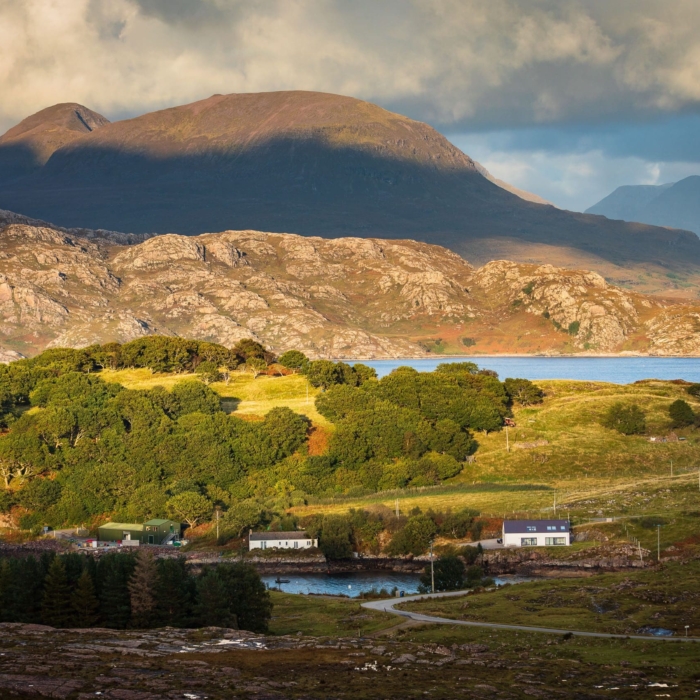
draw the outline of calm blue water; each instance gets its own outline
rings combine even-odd
[[[299,574],[265,575],[261,576],[262,581],[270,588],[280,587],[286,593],[308,594],[345,595],[351,597],[358,597],[362,591],[368,591],[373,588],[379,591],[383,588],[389,592],[395,587],[409,595],[418,592],[420,574],[401,573],[378,571],[330,574]],[[496,585],[501,585],[505,583],[516,583],[530,579],[513,576],[495,578]],[[276,578],[289,580],[289,583],[276,584]]]
[[[410,366],[419,371],[432,371],[442,362],[474,361],[482,368],[495,370],[501,379],[512,377],[532,379],[564,379],[607,382],[626,384],[643,379],[683,379],[693,382],[700,382],[700,358],[619,357],[611,358],[585,357],[514,357],[492,356],[470,356],[472,357],[455,358],[371,360],[362,363],[374,367],[380,378],[400,366]]]

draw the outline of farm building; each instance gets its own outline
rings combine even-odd
[[[308,534],[302,531],[282,532],[259,532],[255,533],[251,530],[249,534],[249,551],[257,548],[264,549],[272,548],[285,549],[305,549],[317,546],[317,540],[310,538]]]
[[[103,541],[117,541],[144,544],[165,544],[170,540],[180,536],[181,525],[174,521],[163,519],[152,519],[143,524],[125,523],[106,523],[98,528],[98,540]]]
[[[570,522],[566,520],[503,520],[502,541],[504,546],[508,547],[547,546],[570,546]]]

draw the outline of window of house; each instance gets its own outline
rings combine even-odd
[[[544,539],[547,546],[566,545],[566,537],[548,537]]]
[[[550,531],[556,531],[556,526],[547,526],[547,530]]]
[[[521,538],[521,546],[536,546],[537,544],[537,538]]]
[[[296,540],[294,543],[294,548],[298,548],[298,543]]]
[[[528,526],[526,526],[526,530],[529,532],[536,532],[537,530],[536,526],[532,525]]]

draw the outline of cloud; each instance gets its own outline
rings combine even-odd
[[[303,88],[348,94],[379,102],[441,127],[457,129],[603,119],[669,112],[700,104],[700,4],[695,0],[490,0],[487,4],[480,0],[293,0],[0,0],[0,84],[3,96],[0,121],[6,127],[35,110],[59,101],[79,101],[110,116],[134,114],[219,93]]]

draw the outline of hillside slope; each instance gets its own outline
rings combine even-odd
[[[617,188],[614,192],[587,210],[586,213],[603,215],[609,218],[641,222],[658,226],[686,229],[700,235],[700,176],[690,176],[678,182],[655,186],[625,186]]]
[[[473,161],[431,127],[360,100],[322,93],[294,91],[252,94],[216,95],[201,101],[102,126],[58,148],[41,169],[26,177],[4,182],[0,190],[0,206],[63,225],[137,232],[197,234],[204,230],[248,229],[290,232],[334,238],[348,236],[412,239],[443,245],[479,264],[498,257],[592,268],[613,279],[626,279],[633,268],[635,280],[647,272],[694,274],[700,269],[700,241],[692,234],[578,214],[523,200],[482,177]]]
[[[278,351],[296,347],[315,357],[384,357],[421,355],[427,351],[465,353],[593,351],[610,352],[629,350],[668,354],[700,354],[700,307],[631,293],[611,285],[595,272],[562,270],[553,266],[495,261],[477,269],[446,248],[413,241],[349,238],[329,239],[237,230],[191,237],[170,234],[142,239],[104,231],[67,230],[10,218],[0,232],[0,344],[7,349],[32,354],[49,345],[80,346],[112,340],[125,341],[151,333],[174,334],[232,344],[242,337],[255,337]]]

